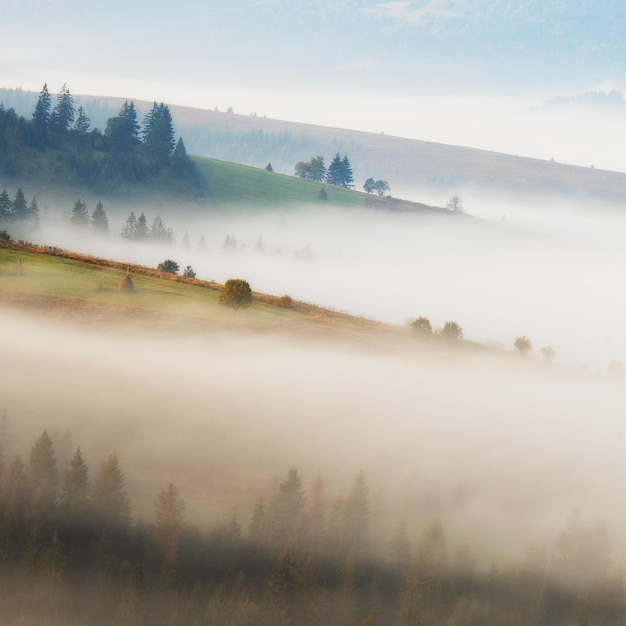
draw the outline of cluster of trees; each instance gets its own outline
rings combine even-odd
[[[29,221],[33,223],[37,223],[39,215],[38,205],[35,196],[28,202],[22,189],[18,188],[12,201],[5,187],[0,193],[0,222],[23,221]]]
[[[521,354],[526,354],[532,350],[533,345],[531,339],[525,335],[520,335],[515,338],[513,345]],[[541,348],[541,353],[548,362],[552,361],[556,353],[552,345],[546,345]]]
[[[146,216],[143,212],[137,217],[134,211],[131,211],[128,216],[122,228],[121,235],[123,238],[135,241],[148,241],[166,243],[172,242],[174,238],[174,234],[172,228],[166,226],[158,213],[149,227]]]
[[[63,85],[54,102],[46,84],[44,83],[30,121],[17,115],[13,109],[5,110],[0,104],[0,165],[8,175],[17,173],[28,148],[40,150],[56,149],[59,163],[65,162],[70,170],[87,184],[105,186],[105,183],[120,180],[144,182],[165,169],[176,178],[198,183],[195,167],[188,155],[182,137],[175,141],[172,118],[167,104],[155,102],[140,124],[134,102],[124,102],[117,116],[108,119],[104,131],[91,127],[91,122],[82,107],[75,108],[74,100],[67,86]]]
[[[354,178],[352,168],[347,155],[342,156],[337,152],[327,169],[325,165],[323,156],[312,157],[309,162],[298,162],[295,167],[295,175],[301,178],[315,181],[324,182],[341,187],[348,188],[353,187]]]
[[[420,316],[411,322],[411,328],[423,338],[437,336],[450,341],[459,341],[463,339],[463,331],[461,327],[457,322],[451,321],[446,321],[443,327],[434,331],[430,321],[427,317]]]
[[[363,187],[365,192],[369,194],[374,192],[381,197],[388,193],[390,189],[388,182],[380,179],[376,181],[370,177],[365,182]]]
[[[75,226],[82,227],[86,227],[90,226],[93,232],[104,235],[109,234],[109,221],[101,201],[99,201],[91,214],[89,214],[86,203],[79,198],[75,202],[70,214],[70,223]]]
[[[26,460],[17,453],[9,460],[6,445],[0,461],[0,614],[5,623],[89,624],[98,625],[196,624],[338,626],[443,624],[447,626],[516,624],[521,626],[587,624],[612,626],[626,619],[624,584],[611,563],[611,544],[603,524],[587,524],[578,513],[573,514],[550,552],[531,550],[523,562],[482,574],[469,546],[454,551],[441,520],[434,516],[414,538],[404,522],[387,529],[376,500],[372,498],[365,475],[359,471],[346,490],[330,501],[326,482],[318,475],[307,491],[295,466],[258,498],[246,532],[236,511],[212,528],[200,529],[187,524],[185,502],[175,483],[169,482],[155,493],[151,515],[134,522],[125,476],[116,453],[103,459],[93,477],[80,447],[73,448],[69,434],[55,444],[45,430],[34,442]],[[68,457],[61,468],[54,450],[58,448]]]

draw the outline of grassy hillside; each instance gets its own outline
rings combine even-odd
[[[294,333],[303,336],[326,336],[373,341],[373,333],[382,341],[406,341],[406,334],[404,330],[304,303],[272,295],[253,293],[253,303],[249,308],[236,311],[219,304],[220,284],[165,273],[149,268],[80,255],[53,248],[41,248],[29,245],[0,242],[0,306],[53,316],[57,315],[87,324],[122,325],[130,324],[170,331],[199,332],[233,331]],[[117,286],[128,273],[134,282],[134,291],[130,293],[121,292]]]
[[[210,188],[210,198],[217,206],[246,206],[252,209],[259,207],[269,207],[294,204],[313,204],[322,205],[327,203],[348,208],[358,208],[369,207],[374,209],[416,211],[438,211],[437,207],[390,198],[382,198],[356,191],[307,180],[258,168],[206,158],[195,157],[196,168],[203,176]],[[318,195],[322,187],[326,192],[328,200],[321,200]]]

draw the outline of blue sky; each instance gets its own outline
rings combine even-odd
[[[54,92],[66,81],[73,93],[114,95],[224,110],[229,106],[242,113],[361,129],[511,152],[603,166],[600,139],[616,136],[614,126],[624,119],[607,119],[589,134],[597,144],[572,149],[557,150],[568,137],[563,129],[550,141],[548,129],[559,120],[538,121],[537,108],[551,98],[576,96],[589,91],[621,89],[626,82],[626,3],[620,1],[560,0],[404,0],[381,2],[377,0],[319,0],[315,3],[281,0],[177,1],[132,2],[112,0],[103,4],[77,0],[5,0],[3,8],[4,39],[0,59],[2,86],[38,90],[45,80]],[[606,167],[626,170],[626,162],[606,158]],[[535,143],[525,124],[538,124]],[[577,125],[586,128],[590,122],[588,110]]]

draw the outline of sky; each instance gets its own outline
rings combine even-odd
[[[401,0],[383,3],[377,0],[320,0],[315,3],[297,3],[284,0],[237,0],[203,3],[192,0],[127,3],[120,0],[97,4],[83,0],[4,0],[3,5],[3,50],[0,56],[0,86],[38,91],[46,81],[54,94],[66,82],[74,94],[106,95],[223,110],[230,106],[238,113],[370,131],[488,149],[626,172],[626,159],[615,146],[616,133],[626,120],[626,103],[620,94],[626,82],[626,4],[619,1],[565,0]],[[616,90],[616,98],[594,98],[588,95]]]

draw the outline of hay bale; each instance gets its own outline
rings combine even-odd
[[[125,292],[134,292],[134,286],[131,276],[127,275],[123,277],[118,286],[118,290]]]

